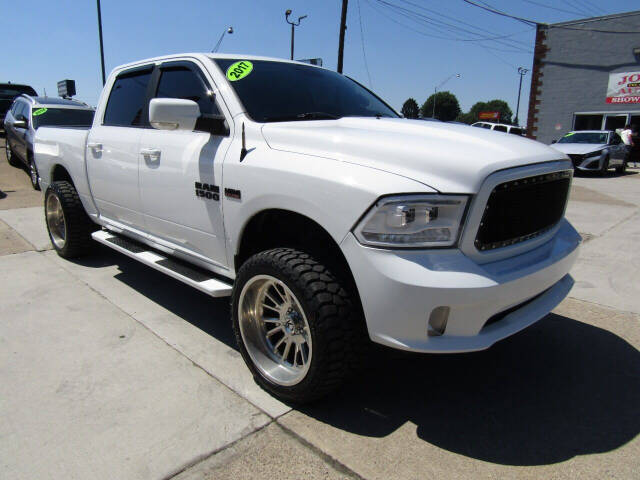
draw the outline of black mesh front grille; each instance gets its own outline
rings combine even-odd
[[[535,237],[551,229],[562,218],[567,200],[570,186],[571,172],[565,171],[524,178],[504,183],[495,187],[488,200],[475,241],[476,248],[484,251],[515,244]]]
[[[568,154],[574,166],[579,166],[582,162],[584,160],[584,156],[579,154]]]

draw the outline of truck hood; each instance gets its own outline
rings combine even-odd
[[[490,174],[498,170],[566,158],[557,151],[541,143],[518,136],[469,126],[416,120],[383,118],[346,117],[338,120],[307,121],[268,123],[261,128],[266,142],[272,149],[322,157],[361,165],[404,176],[422,183],[440,192],[453,193],[477,193],[484,179]]]
[[[556,144],[551,145],[551,148],[563,153],[568,154],[584,154],[599,151],[607,147],[607,144],[592,144],[564,143],[560,144],[556,143]]]

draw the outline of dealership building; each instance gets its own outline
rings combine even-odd
[[[541,24],[537,26],[527,127],[528,136],[549,144],[571,130],[614,130],[628,123],[640,126],[640,11],[624,13],[555,24]]]

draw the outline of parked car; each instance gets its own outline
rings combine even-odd
[[[34,189],[39,190],[39,177],[37,167],[33,160],[33,141],[36,129],[42,126],[63,126],[90,127],[93,120],[94,109],[83,103],[71,100],[47,97],[36,97],[22,94],[16,98],[6,116],[4,121],[6,148],[6,155],[10,164],[16,166],[21,162],[29,169],[31,181]]]
[[[527,133],[522,127],[512,125],[497,123],[479,121],[474,123],[470,126],[476,127],[513,134],[523,136]]]
[[[276,397],[303,403],[331,393],[361,365],[370,341],[412,352],[454,353],[481,350],[539,320],[561,302],[574,284],[569,272],[576,258],[581,237],[564,217],[573,171],[569,159],[539,142],[446,123],[403,119],[377,96],[346,76],[310,64],[260,57],[211,54],[186,54],[155,58],[117,67],[108,77],[91,129],[41,127],[36,133],[35,156],[45,194],[45,218],[52,245],[61,257],[70,258],[90,252],[92,239],[213,296],[232,296],[231,318],[239,351],[258,383]]]
[[[615,168],[616,172],[624,173],[628,164],[625,160],[626,150],[621,138],[616,132],[604,130],[590,130],[586,131],[570,131],[556,142],[551,144],[551,147],[570,156],[575,170],[597,172],[603,175],[611,168]]]
[[[27,85],[14,84],[10,83],[0,83],[0,127],[4,127],[4,121],[6,113],[10,108],[15,98],[22,94],[36,96],[37,94],[33,88]]]

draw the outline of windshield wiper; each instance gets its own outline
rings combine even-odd
[[[281,116],[267,117],[263,118],[265,122],[289,121],[308,120],[315,120],[338,119],[342,117],[336,115],[325,112],[306,112],[306,113],[286,115]]]

